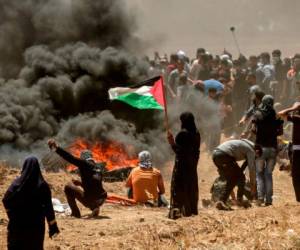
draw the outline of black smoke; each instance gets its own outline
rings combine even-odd
[[[70,43],[75,43],[79,41],[95,46],[102,49],[111,46],[118,48],[124,48],[132,40],[136,40],[133,34],[136,28],[134,15],[127,9],[126,1],[122,0],[103,0],[99,1],[87,0],[0,0],[0,65],[2,77],[15,77],[24,64],[23,55],[24,51],[28,48],[37,45],[46,45],[53,49],[58,48]]]
[[[25,62],[26,66],[21,70],[19,79],[15,80],[3,81],[0,87],[0,98],[1,102],[0,115],[0,144],[10,143],[19,148],[24,148],[28,147],[37,141],[51,136],[55,136],[60,129],[62,121],[68,119],[81,113],[101,111],[105,109],[109,109],[111,104],[108,99],[107,92],[110,87],[125,85],[128,81],[133,82],[146,78],[147,64],[124,51],[109,47],[103,50],[96,47],[92,47],[82,43],[76,43],[76,44],[64,46],[53,51],[46,46],[35,46],[26,50],[25,55]]]
[[[33,153],[41,157],[47,153],[46,140],[51,137],[55,137],[62,146],[67,146],[77,138],[82,138],[91,142],[116,141],[126,146],[132,146],[136,152],[143,150],[150,150],[156,162],[166,161],[170,155],[170,148],[166,141],[165,129],[163,125],[163,111],[143,111],[135,110],[123,104],[110,102],[108,98],[108,89],[112,87],[130,86],[137,82],[147,79],[148,64],[134,55],[143,53],[138,51],[139,43],[133,34],[136,27],[134,16],[127,9],[124,0],[103,0],[99,1],[85,0],[28,0],[24,1],[10,0],[0,0],[1,5],[0,14],[0,69],[3,79],[0,79],[0,153],[1,159],[15,160],[14,164],[19,164],[19,160],[29,153]],[[170,108],[170,125],[178,125],[178,118],[181,111],[192,110],[199,111],[205,108],[206,102],[181,106],[174,106]],[[136,49],[133,54],[129,47]]]
[[[108,99],[107,92],[110,87],[126,85],[137,81],[144,80],[147,76],[147,64],[133,55],[127,48],[134,41],[136,47],[138,42],[134,35],[136,24],[134,14],[129,11],[126,6],[126,1],[120,0],[111,1],[107,0],[98,1],[86,0],[28,0],[24,1],[10,0],[0,0],[0,77],[0,130],[1,158],[8,158],[11,153],[21,155],[25,152],[34,152],[40,154],[47,138],[61,135],[68,121],[76,120],[88,113],[90,122],[96,122],[92,117],[102,110],[111,109],[111,104]],[[115,120],[107,119],[117,127],[122,125]],[[83,136],[91,140],[90,131]],[[70,138],[65,136],[61,139],[70,142]],[[78,130],[74,137],[78,136]]]

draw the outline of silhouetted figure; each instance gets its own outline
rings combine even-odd
[[[45,219],[46,217],[49,227],[49,236],[51,239],[53,235],[59,233],[51,200],[51,192],[49,186],[42,176],[37,157],[27,157],[24,163],[21,174],[10,186],[4,196],[3,203],[9,219],[8,228],[7,244],[9,250],[23,250],[21,249],[39,250],[43,249],[44,236],[45,230]]]
[[[168,139],[171,146],[176,155],[175,163],[172,176],[171,189],[171,206],[169,216],[170,218],[175,219],[181,216],[189,216],[198,214],[198,182],[197,167],[200,151],[199,152],[201,138],[194,121],[194,117],[192,113],[187,112],[181,114],[180,118],[181,122],[181,131],[179,132],[174,140],[173,136],[169,131]]]

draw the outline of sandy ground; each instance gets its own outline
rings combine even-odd
[[[84,218],[78,219],[57,215],[57,219],[61,234],[52,240],[46,236],[44,249],[182,249],[300,249],[300,207],[294,200],[294,195],[289,174],[285,172],[279,172],[277,168],[274,172],[274,205],[270,207],[253,207],[249,209],[236,208],[230,212],[218,211],[214,208],[204,208],[199,203],[199,216],[179,219],[175,221],[169,220],[166,216],[168,212],[166,208],[128,207],[106,204],[102,208],[100,217],[96,219],[89,219],[85,216],[90,212],[86,209],[81,210]],[[200,192],[200,200],[210,197],[209,190],[212,183],[217,174],[207,153],[201,153],[201,159],[198,167]],[[72,177],[64,173],[57,174],[45,174],[47,181],[51,184],[53,197],[66,201],[62,192],[64,184]],[[0,198],[18,173],[18,171],[0,167]],[[1,203],[0,208],[0,249],[6,249],[6,231],[7,219],[4,209]],[[126,193],[122,183],[110,183],[105,184],[107,191],[122,195]],[[163,168],[163,172],[167,189],[169,191],[172,162]]]

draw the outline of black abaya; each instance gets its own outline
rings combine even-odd
[[[182,130],[178,134],[175,139],[175,143],[172,147],[176,155],[175,163],[172,176],[171,189],[171,209],[177,208],[183,216],[189,216],[198,214],[198,197],[199,193],[198,188],[198,183],[197,166],[199,158],[200,139],[200,135],[196,128],[194,124],[194,118],[191,119],[188,115],[187,121],[184,117],[181,116],[182,126]],[[183,113],[187,114],[193,115],[189,113]]]

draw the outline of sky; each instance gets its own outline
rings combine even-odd
[[[280,48],[285,56],[290,56],[300,49],[300,38],[298,30],[300,26],[300,5],[300,1],[294,0],[188,0],[184,1],[180,0],[150,0],[146,1],[142,0],[131,0],[127,2],[137,14],[138,24],[138,29],[135,33],[144,40],[148,44],[147,52],[152,54],[154,50],[158,50],[161,54],[174,52],[179,49],[183,49],[192,57],[195,53],[196,48],[200,47],[204,47],[212,53],[221,53],[224,47],[234,54],[238,54],[230,29],[231,25],[236,28],[235,33],[242,52],[244,55],[257,54],[263,51],[270,51],[274,49]]]

